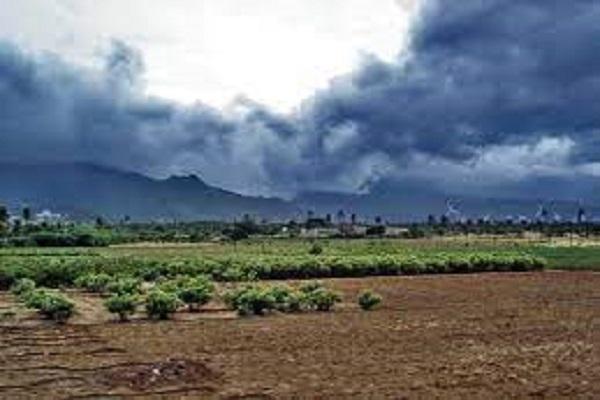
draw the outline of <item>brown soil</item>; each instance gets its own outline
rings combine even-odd
[[[0,294],[0,310],[16,311],[16,315],[0,316],[0,399],[111,399],[134,398],[178,399],[483,399],[501,398],[562,399],[595,399],[600,391],[600,274],[547,272],[530,274],[496,274],[461,276],[332,280],[326,283],[343,293],[344,301],[333,313],[311,313],[239,319],[213,305],[211,313],[179,313],[175,322],[149,322],[139,318],[128,324],[113,323],[101,309],[101,299],[78,295],[84,313],[63,326],[56,326],[16,307],[9,294]],[[372,312],[360,312],[354,301],[359,291],[373,288],[384,297],[384,305]]]

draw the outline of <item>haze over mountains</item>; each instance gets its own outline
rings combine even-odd
[[[335,215],[339,210],[344,210],[346,214],[357,213],[361,219],[372,220],[376,215],[392,221],[405,221],[424,220],[428,214],[440,215],[445,212],[445,200],[450,197],[454,199],[467,217],[476,218],[490,215],[502,218],[508,215],[523,215],[532,217],[540,200],[531,197],[530,192],[524,191],[523,198],[491,198],[473,193],[444,192],[432,187],[428,189],[420,182],[381,181],[371,187],[368,193],[356,194],[329,192],[304,192],[289,200],[274,198],[245,196],[211,186],[195,175],[174,177],[163,180],[155,179],[136,173],[85,163],[52,163],[34,164],[0,163],[0,202],[7,203],[14,211],[25,204],[39,210],[47,208],[75,219],[90,219],[100,216],[114,220],[119,220],[127,216],[135,220],[206,220],[239,218],[245,214],[272,219],[286,220],[293,218],[304,218],[309,210],[321,215],[328,213]],[[562,198],[557,192],[553,209],[566,218],[571,218],[577,210],[577,197],[569,197],[571,193],[565,192]],[[598,185],[589,187],[588,198],[600,192]],[[567,182],[561,182],[562,187],[575,187]],[[545,188],[552,183],[546,182],[540,185]],[[514,188],[508,188],[506,192],[514,192]],[[595,211],[589,201],[590,212]],[[552,195],[538,190],[544,196]]]

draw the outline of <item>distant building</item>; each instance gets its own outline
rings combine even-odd
[[[51,211],[46,209],[36,214],[35,213],[34,222],[36,223],[40,223],[38,224],[45,223],[50,224],[57,223],[63,220],[63,216],[60,214],[51,212]]]
[[[313,239],[320,238],[328,238],[340,235],[340,230],[335,227],[316,227],[312,228],[302,228],[300,232],[300,236],[304,238],[309,238]]]
[[[389,237],[402,237],[406,235],[410,232],[408,228],[400,227],[392,227],[388,226],[386,227],[385,228],[385,232],[384,236]]]

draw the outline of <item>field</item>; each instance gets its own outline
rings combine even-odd
[[[331,399],[531,398],[592,399],[600,392],[600,292],[600,275],[592,271],[600,265],[600,253],[595,246],[566,247],[514,242],[481,242],[381,241],[320,241],[321,254],[310,254],[315,243],[258,241],[238,244],[164,245],[142,245],[102,249],[4,249],[0,255],[0,268],[17,265],[28,273],[40,267],[47,272],[31,276],[54,285],[75,302],[75,314],[65,325],[42,319],[8,291],[0,292],[0,399],[119,399],[124,398],[213,399]],[[75,289],[70,281],[56,281],[56,271],[70,272],[77,267],[103,269],[115,274],[158,268],[166,275],[196,272],[199,264],[205,269],[205,260],[234,262],[235,268],[278,258],[278,263],[318,258],[321,266],[338,259],[362,261],[384,256],[395,261],[417,261],[418,269],[400,270],[393,274],[379,274],[382,269],[360,269],[361,277],[321,277],[326,287],[339,293],[342,301],[330,312],[270,313],[262,317],[241,317],[216,296],[199,312],[178,311],[170,321],[150,321],[140,308],[129,323],[119,323],[103,308],[104,295]],[[383,296],[383,303],[372,311],[361,311],[355,300],[363,290],[372,290]],[[449,274],[428,267],[428,262],[442,258],[468,264],[469,268]],[[521,269],[522,261],[545,257],[548,269],[512,273],[508,259]],[[239,285],[249,276],[216,274],[218,293]],[[502,272],[479,273],[474,260],[491,260]],[[300,287],[305,281],[286,279],[292,287]],[[345,267],[334,271],[356,272]],[[272,278],[268,285],[281,284]],[[583,271],[559,271],[570,268]]]

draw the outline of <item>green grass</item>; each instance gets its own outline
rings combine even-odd
[[[561,247],[537,246],[531,248],[530,252],[535,255],[546,259],[548,264],[548,269],[575,270],[581,270],[600,271],[600,247]]]

